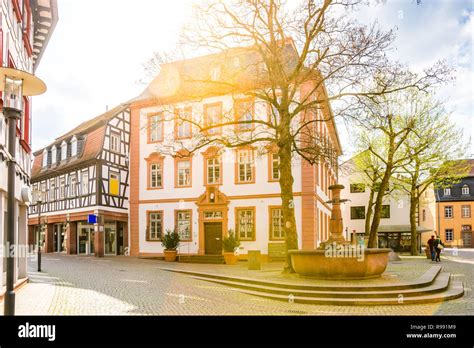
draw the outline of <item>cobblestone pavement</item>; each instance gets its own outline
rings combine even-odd
[[[43,273],[36,272],[36,262],[30,262],[30,283],[18,290],[16,298],[16,312],[20,315],[455,315],[474,315],[474,297],[471,290],[474,282],[474,259],[450,255],[447,251],[442,264],[445,270],[453,273],[457,278],[465,283],[466,294],[463,298],[439,304],[391,306],[330,306],[289,303],[256,297],[238,292],[228,287],[194,279],[185,275],[167,272],[159,269],[171,265],[162,261],[138,259],[127,257],[109,257],[101,259],[53,254],[43,255]],[[426,269],[431,262],[421,257],[403,258],[402,265],[412,270]],[[215,265],[192,265],[210,273]],[[279,265],[269,264],[270,271]]]

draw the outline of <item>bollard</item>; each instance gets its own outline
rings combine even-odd
[[[248,270],[260,270],[261,268],[261,252],[258,250],[249,250],[248,253]]]

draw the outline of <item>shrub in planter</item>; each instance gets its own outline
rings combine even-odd
[[[235,264],[238,262],[238,257],[235,252],[236,250],[240,245],[240,241],[236,239],[235,232],[231,229],[230,229],[227,236],[223,239],[223,244],[222,242],[224,252],[223,253],[224,258],[226,263],[230,265]]]
[[[165,261],[169,262],[173,262],[176,261],[177,253],[177,249],[180,243],[180,239],[179,234],[175,231],[167,230],[165,235],[163,236],[162,241],[162,245],[164,248]]]

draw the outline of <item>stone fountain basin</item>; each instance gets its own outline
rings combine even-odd
[[[380,277],[386,269],[388,262],[388,255],[391,249],[373,248],[363,249],[363,257],[328,257],[325,250],[292,250],[288,251],[290,255],[293,268],[298,275],[309,278],[333,280],[348,280],[367,279]]]

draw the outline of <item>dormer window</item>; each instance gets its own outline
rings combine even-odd
[[[451,189],[449,188],[445,188],[444,191],[444,196],[450,196],[451,194]]]
[[[57,157],[57,150],[56,146],[53,146],[51,150],[51,163],[54,164],[56,163]]]
[[[77,155],[77,142],[78,142],[76,137],[73,137],[71,141],[71,156],[73,157]]]
[[[212,66],[210,76],[212,81],[218,81],[220,79],[221,71],[220,67],[221,66],[217,65],[213,67]]]
[[[48,163],[48,153],[47,149],[44,149],[42,157],[42,167],[46,167]]]
[[[469,187],[467,184],[463,186],[462,189],[462,195],[469,195]]]
[[[67,144],[64,140],[61,145],[61,155],[60,159],[63,161],[64,160],[66,160],[67,156]]]

